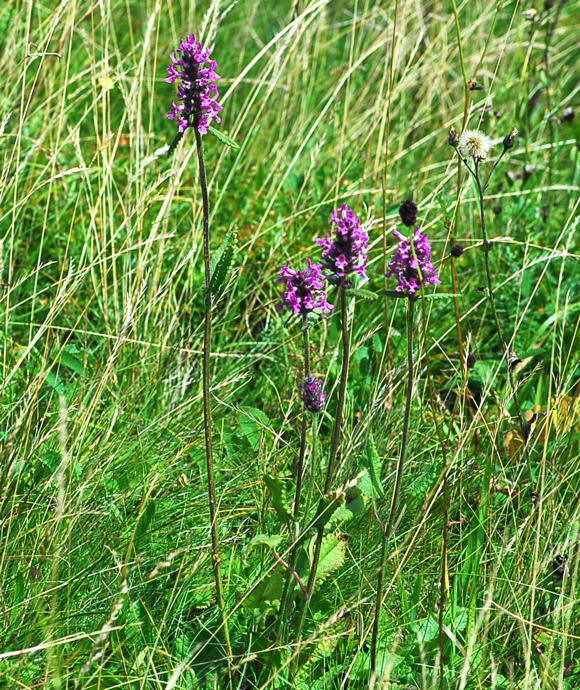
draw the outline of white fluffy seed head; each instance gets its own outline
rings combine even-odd
[[[484,160],[486,159],[492,144],[491,140],[485,135],[479,131],[475,130],[465,130],[460,137],[458,146],[460,151],[464,157],[470,157],[476,160]]]

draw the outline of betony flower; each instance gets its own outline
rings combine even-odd
[[[411,241],[396,230],[392,231],[399,241],[397,248],[391,259],[386,277],[396,276],[398,280],[397,291],[412,294],[419,290],[421,286],[441,284],[437,270],[431,261],[431,246],[427,235],[421,232],[421,228],[416,226],[413,237],[414,257]]]
[[[343,286],[347,285],[346,276],[356,271],[362,278],[366,278],[367,256],[366,252],[368,245],[369,237],[360,220],[345,203],[341,208],[332,211],[330,225],[335,225],[334,229],[329,231],[326,237],[316,239],[317,244],[322,247],[323,267],[332,273],[335,277],[340,278]]]
[[[218,114],[223,108],[218,102],[219,94],[216,83],[220,77],[216,72],[217,65],[216,61],[210,59],[211,51],[203,47],[201,43],[196,41],[195,35],[191,34],[187,38],[182,40],[177,51],[170,54],[172,63],[167,70],[169,76],[165,81],[173,84],[177,78],[181,81],[178,87],[177,99],[180,103],[172,102],[172,108],[167,117],[173,120],[177,120],[179,133],[183,133],[188,127],[196,127],[201,134],[206,134],[211,121],[220,122]],[[208,63],[209,67],[201,68],[204,63]]]
[[[327,394],[323,389],[323,380],[310,375],[310,376],[305,377],[304,381],[300,386],[302,393],[302,400],[306,409],[312,413],[319,413],[324,409],[325,401]]]
[[[286,306],[290,308],[294,314],[307,314],[319,308],[324,314],[330,313],[334,306],[328,303],[324,285],[325,278],[320,264],[313,264],[311,260],[307,258],[308,266],[304,271],[298,271],[291,268],[290,264],[283,266],[279,273],[280,277],[277,282],[286,281],[286,289],[282,297],[282,303],[278,305],[279,310]]]
[[[465,157],[470,157],[475,161],[480,161],[486,159],[492,144],[491,140],[485,135],[479,131],[475,130],[465,130],[461,135],[459,139],[458,146],[460,153]]]

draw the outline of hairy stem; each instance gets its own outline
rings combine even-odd
[[[293,586],[293,573],[295,566],[297,550],[297,539],[299,535],[299,517],[302,489],[303,485],[304,465],[307,443],[307,436],[309,415],[305,407],[302,414],[299,456],[296,468],[296,486],[293,506],[294,530],[291,535],[292,543],[289,558],[287,574],[279,610],[278,642],[281,642]],[[310,357],[309,330],[306,313],[302,321],[304,378],[310,375]]]
[[[334,423],[329,459],[326,472],[323,495],[327,495],[332,484],[342,427],[342,420],[347,386],[350,351],[350,340],[347,315],[347,295],[345,286],[340,286],[341,325],[342,339],[342,363],[339,393]],[[310,569],[307,587],[307,595],[301,609],[296,636],[297,644],[300,645],[305,620],[309,603],[313,595],[318,565],[320,559],[324,530],[324,523],[317,531],[313,558]],[[293,664],[291,675],[295,674],[295,664]]]
[[[211,313],[212,305],[211,286],[210,241],[209,220],[210,216],[209,199],[201,133],[194,127],[196,142],[203,210],[203,245],[204,267],[204,333],[202,375],[203,397],[203,415],[210,516],[210,527],[212,546],[212,558],[217,604],[221,614],[223,635],[229,666],[232,658],[232,652],[224,597],[219,546],[218,520],[212,438],[210,362],[211,346],[212,317]]]
[[[403,426],[401,444],[392,498],[387,522],[385,526],[381,547],[380,564],[378,573],[371,647],[371,671],[369,687],[373,688],[376,681],[376,666],[379,630],[380,613],[382,604],[384,584],[384,574],[388,552],[387,547],[393,528],[398,509],[398,502],[403,473],[407,447],[414,374],[413,353],[413,325],[414,297],[409,297],[407,315],[407,366],[408,370],[406,392],[406,397]]]

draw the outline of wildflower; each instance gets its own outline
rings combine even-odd
[[[177,99],[180,104],[173,101],[172,108],[167,117],[173,120],[177,120],[179,133],[183,133],[188,127],[196,127],[200,134],[207,133],[209,124],[213,120],[219,123],[221,121],[218,114],[223,108],[218,102],[219,94],[216,83],[220,77],[216,72],[217,64],[215,60],[210,60],[211,51],[203,47],[201,42],[196,42],[195,34],[191,34],[187,38],[182,40],[176,52],[180,54],[179,60],[174,52],[170,54],[172,63],[167,69],[169,76],[165,81],[173,84],[177,78],[181,80],[178,89]],[[203,63],[209,63],[208,67],[202,68]]]
[[[479,131],[475,130],[465,130],[461,135],[459,139],[458,145],[460,153],[465,157],[470,157],[477,161],[485,160],[492,145],[491,140],[485,135]]]
[[[411,241],[396,230],[393,230],[394,235],[400,240],[389,264],[389,270],[385,277],[396,276],[398,280],[397,291],[413,294],[423,285],[437,285],[441,284],[438,273],[431,260],[431,246],[426,234],[421,232],[421,227],[416,227],[413,237],[414,257]]]
[[[354,272],[358,273],[362,278],[366,278],[367,256],[366,252],[369,239],[368,234],[363,227],[360,220],[345,203],[341,208],[332,210],[330,224],[336,226],[333,231],[329,231],[326,237],[317,239],[317,244],[322,247],[323,267],[331,272],[335,277],[339,278],[343,287],[349,286],[345,277]]]
[[[522,14],[525,20],[529,21],[529,22],[533,23],[536,21],[537,17],[537,10],[534,8],[530,8],[523,11]]]
[[[515,139],[517,135],[518,131],[515,127],[503,140],[504,152],[512,148],[513,148]]]
[[[418,212],[418,208],[416,204],[411,200],[406,200],[400,205],[399,210],[399,214],[404,225],[409,226],[409,227],[415,225],[416,223]]]
[[[306,409],[310,412],[315,413],[319,413],[324,409],[325,401],[327,394],[323,389],[323,380],[310,375],[311,376],[306,376],[303,382],[300,386],[302,393],[302,400]]]
[[[286,281],[286,290],[283,294],[282,302],[277,308],[282,309],[286,306],[290,308],[294,314],[306,314],[320,308],[324,314],[332,312],[333,305],[328,303],[324,285],[325,278],[320,264],[313,264],[309,258],[307,270],[297,271],[291,268],[289,264],[283,266],[279,273],[281,277],[277,282]]]

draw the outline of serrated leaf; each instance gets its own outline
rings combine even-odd
[[[349,293],[354,296],[360,297],[366,300],[373,300],[378,298],[378,294],[366,289],[362,288],[354,288],[349,290]]]
[[[263,476],[263,480],[265,484],[273,507],[281,520],[285,522],[292,519],[292,515],[289,509],[289,505],[287,499],[286,489],[282,479],[265,474]]]
[[[69,351],[65,348],[61,353],[59,357],[60,363],[73,371],[81,376],[84,372],[84,365],[82,361]]]
[[[265,427],[269,426],[270,421],[266,414],[260,410],[252,407],[245,406],[240,408],[242,414],[238,420],[240,432],[246,439],[254,451],[258,450],[262,433]]]
[[[425,301],[426,300],[439,299],[444,299],[458,297],[462,296],[458,293],[432,293],[434,294],[429,294],[424,296]]]
[[[254,609],[262,609],[269,608],[272,603],[281,599],[285,581],[284,575],[280,569],[276,569],[261,582],[242,600],[242,605],[247,608]]]
[[[237,234],[234,226],[228,232],[225,239],[215,253],[212,263],[210,290],[213,296],[218,296],[221,292],[226,281],[237,249]]]
[[[268,546],[270,548],[275,549],[282,540],[282,535],[276,534],[274,535],[260,534],[253,537],[243,551],[247,554],[254,547],[260,545]]]
[[[239,150],[240,146],[232,139],[228,136],[219,130],[215,129],[216,128],[210,126],[208,129],[209,132],[224,144],[236,150]]]
[[[316,571],[316,580],[321,581],[343,564],[345,556],[345,545],[338,535],[332,534],[324,537],[322,541],[319,561]],[[312,538],[309,549],[311,561],[312,563],[313,554],[316,540],[316,536]]]
[[[366,505],[362,491],[357,486],[351,488],[346,491],[344,503],[336,509],[329,519],[328,524],[335,525],[348,521],[365,513],[366,511]]]
[[[373,436],[370,433],[366,446],[365,453],[360,461],[367,474],[360,478],[358,485],[361,491],[366,495],[370,497],[381,498],[384,494],[380,476],[382,467],[382,463],[377,451]]]

